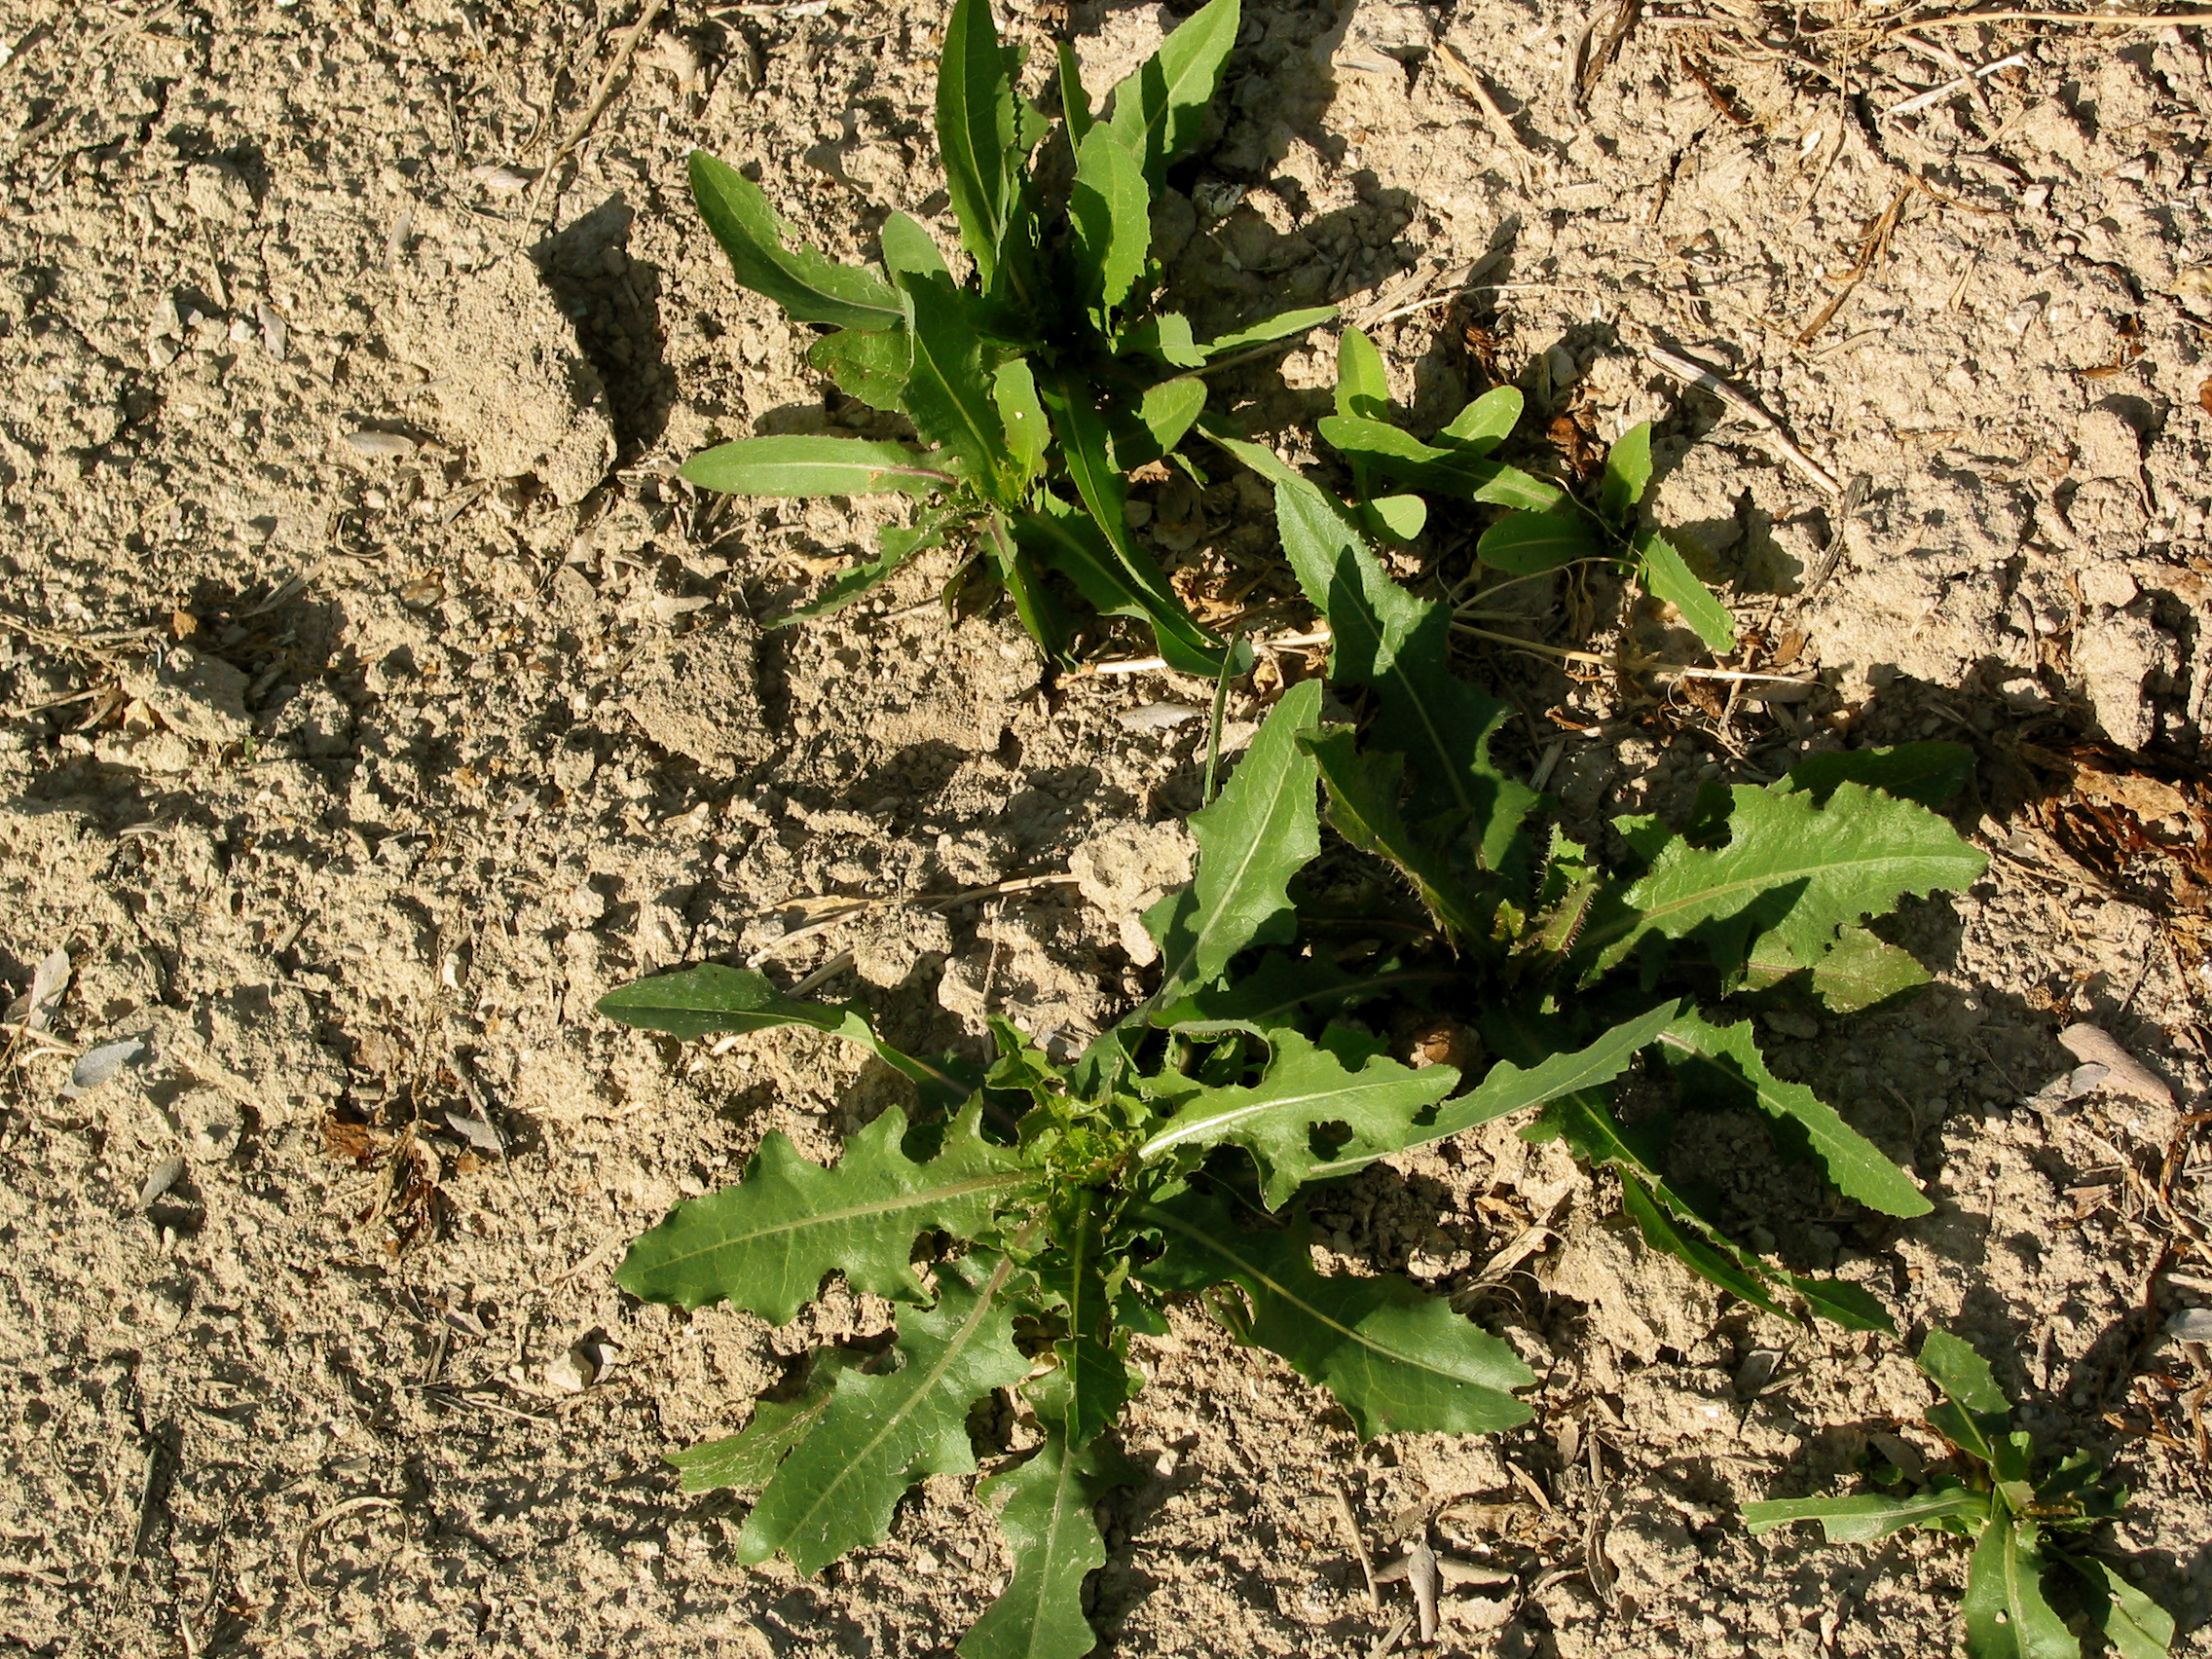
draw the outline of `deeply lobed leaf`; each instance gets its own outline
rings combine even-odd
[[[1009,1585],[956,1647],[961,1659],[1076,1659],[1095,1646],[1097,1638],[1082,1610],[1082,1583],[1088,1572],[1105,1565],[1106,1553],[1095,1516],[1096,1501],[1121,1480],[1102,1445],[1073,1449],[1064,1428],[1054,1423],[1030,1458],[986,1483],[977,1495],[1000,1504],[999,1523],[1015,1559]]]
[[[917,1302],[925,1294],[908,1262],[916,1237],[933,1229],[975,1237],[998,1206],[1035,1179],[1007,1150],[983,1141],[978,1132],[980,1106],[972,1104],[947,1131],[941,1150],[926,1163],[908,1159],[900,1147],[907,1120],[895,1106],[850,1139],[837,1165],[827,1168],[804,1160],[781,1132],[768,1134],[737,1184],[677,1205],[666,1220],[633,1243],[615,1276],[623,1289],[641,1298],[692,1309],[724,1299],[778,1325],[787,1322],[815,1295],[828,1272],[840,1269],[853,1288],[899,1301]]]
[[[1694,1012],[1684,1012],[1662,1033],[1662,1052],[1687,1098],[1725,1108],[1752,1107],[1800,1132],[1837,1189],[1846,1197],[1894,1216],[1908,1217],[1929,1213],[1933,1206],[1911,1178],[1804,1086],[1774,1078],[1757,1047],[1750,1020],[1727,1026],[1712,1023]]]
[[[1798,963],[1818,959],[1841,927],[1892,908],[1900,898],[1970,887],[1987,862],[1937,816],[1913,802],[1897,800],[1857,784],[1843,783],[1821,807],[1808,795],[1743,786],[1733,788],[1725,845],[1701,849],[1678,837],[1665,844],[1641,881],[1602,898],[1577,950],[1601,968],[1617,962],[1645,940],[1695,939],[1724,973],[1743,962],[1753,936],[1766,933]]]
[[[1137,1150],[1140,1161],[1160,1158],[1177,1147],[1233,1144],[1247,1148],[1261,1168],[1266,1203],[1276,1208],[1312,1178],[1323,1160],[1312,1151],[1313,1131],[1321,1125],[1345,1124],[1349,1139],[1332,1156],[1367,1161],[1398,1150],[1416,1138],[1416,1116],[1443,1099],[1458,1083],[1458,1072],[1444,1064],[1413,1069],[1387,1057],[1385,1044],[1344,1027],[1331,1026],[1315,1044],[1288,1027],[1267,1034],[1273,1052],[1259,1084],[1205,1088],[1167,1078],[1153,1085],[1172,1108],[1172,1116]]]
[[[1314,1272],[1303,1223],[1281,1233],[1237,1230],[1225,1206],[1201,1194],[1188,1193],[1168,1203],[1132,1205],[1131,1220],[1160,1233],[1162,1256],[1137,1270],[1146,1282],[1161,1290],[1196,1290],[1234,1281],[1251,1301],[1250,1339],[1288,1360],[1302,1375],[1328,1388],[1350,1415],[1361,1438],[1396,1431],[1491,1432],[1528,1420],[1530,1411],[1509,1391],[1531,1383],[1535,1378],[1511,1347],[1396,1276],[1322,1275]]]
[[[742,1034],[797,1024],[857,1042],[913,1082],[925,1102],[950,1107],[967,1098],[971,1086],[942,1067],[908,1055],[878,1037],[865,1013],[850,1005],[827,1005],[788,999],[759,972],[709,963],[632,982],[605,995],[596,1006],[598,1013],[627,1025],[688,1039],[714,1034]]]
[[[1332,501],[1295,472],[1276,476],[1276,512],[1285,553],[1308,599],[1328,618],[1332,633],[1331,678],[1375,688],[1381,701],[1370,738],[1375,748],[1405,754],[1416,772],[1407,812],[1416,822],[1452,813],[1489,869],[1509,864],[1522,822],[1538,799],[1534,792],[1502,773],[1489,758],[1490,741],[1511,706],[1455,676],[1448,667],[1449,608],[1419,600],[1392,579]]]
[[[899,1368],[886,1376],[845,1371],[807,1436],[785,1459],[749,1516],[736,1547],[739,1560],[754,1565],[780,1551],[807,1577],[853,1549],[876,1542],[887,1534],[898,1499],[907,1487],[930,1476],[973,1473],[976,1466],[967,1427],[968,1413],[977,1397],[1019,1381],[1029,1364],[1013,1343],[1014,1309],[1003,1294],[1010,1268],[1005,1259],[981,1255],[940,1269],[938,1301],[930,1309],[901,1310],[898,1341]]]
[[[728,258],[738,282],[777,303],[796,320],[861,330],[884,330],[899,327],[903,317],[896,293],[871,272],[837,264],[813,248],[786,246],[784,230],[760,189],[731,167],[701,151],[692,152],[688,165],[690,188],[704,220]]]

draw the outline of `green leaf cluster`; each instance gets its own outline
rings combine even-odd
[[[1967,780],[1967,752],[1946,744],[1811,758],[1770,787],[1707,788],[1680,830],[1645,817],[1616,821],[1622,854],[1609,868],[1556,831],[1543,838],[1530,827],[1539,796],[1497,765],[1490,748],[1509,707],[1456,673],[1450,661],[1451,609],[1396,584],[1373,551],[1360,503],[1347,506],[1258,446],[1224,438],[1232,451],[1273,481],[1283,554],[1332,633],[1331,680],[1367,694],[1364,724],[1321,726],[1300,738],[1324,787],[1326,821],[1348,845],[1386,866],[1398,884],[1381,889],[1370,909],[1400,904],[1416,936],[1399,966],[1419,968],[1433,1013],[1462,1021],[1493,1066],[1435,1108],[1445,1133],[1489,1119],[1492,1081],[1509,1083],[1502,1111],[1522,1103],[1518,1082],[1585,1055],[1605,1057],[1546,1097],[1527,1135],[1564,1140],[1578,1157],[1616,1171],[1626,1206],[1650,1242],[1745,1300],[1777,1312],[1800,1306],[1855,1328],[1892,1329],[1889,1314],[1859,1285],[1788,1272],[1731,1240],[1710,1197],[1668,1173],[1673,1127],[1687,1110],[1738,1110],[1765,1119],[1783,1156],[1810,1162],[1842,1198],[1901,1219],[1931,1206],[1910,1175],[1810,1088],[1774,1075],[1756,1044],[1746,999],[1797,987],[1838,1014],[1869,1007],[1926,979],[1917,963],[1865,927],[1904,899],[1971,885],[1985,862],[1936,811]],[[1342,413],[1323,425],[1348,454],[1356,437],[1380,469],[1391,439],[1374,437],[1382,382],[1347,353]],[[1675,1107],[1624,1122],[1612,1101],[1643,1053],[1642,1080],[1671,1089]],[[1494,392],[1454,425],[1477,449],[1510,425],[1511,399]],[[1301,1174],[1338,1173],[1379,1155],[1351,1120],[1344,1145]],[[1274,938],[1319,940],[1334,917],[1277,912]],[[1646,469],[1624,444],[1608,498],[1632,502]],[[1485,488],[1499,489],[1501,472],[1482,455],[1419,461],[1422,467],[1484,468]]]
[[[1126,1474],[1113,1450],[1112,1425],[1142,1381],[1127,1359],[1128,1331],[1161,1332],[1167,1299],[1193,1296],[1240,1339],[1272,1351],[1336,1398],[1361,1436],[1403,1431],[1485,1432],[1528,1419],[1514,1392],[1534,1380],[1511,1346],[1400,1277],[1321,1272],[1298,1197],[1309,1183],[1614,1074],[1634,1051],[1619,1042],[1533,1066],[1495,1068],[1471,1094],[1452,1066],[1410,1066],[1343,1013],[1345,980],[1321,959],[1298,954],[1293,882],[1319,850],[1321,684],[1308,682],[1279,700],[1218,797],[1193,821],[1201,855],[1197,880],[1147,917],[1165,958],[1161,992],[1072,1065],[1059,1065],[1002,1021],[989,1070],[961,1097],[957,1062],[908,1057],[881,1040],[859,1011],[791,1001],[755,972],[705,964],[617,989],[599,1004],[608,1017],[682,1039],[793,1024],[846,1036],[915,1081],[917,1111],[885,1110],[825,1168],[770,1133],[733,1186],[682,1203],[631,1246],[616,1278],[633,1295],[688,1309],[723,1301],[779,1324],[799,1313],[830,1272],[898,1306],[896,1346],[882,1361],[821,1349],[794,1398],[761,1402],[744,1430],[674,1456],[687,1491],[731,1486],[758,1491],[737,1547],[748,1562],[781,1552],[805,1573],[885,1535],[900,1493],[927,1476],[975,1472],[968,1423],[978,1399],[1004,1391],[1018,1401],[1033,1446],[986,1484],[1017,1564],[1011,1584],[960,1646],[967,1659],[1082,1654],[1093,1643],[1080,1604],[1083,1577],[1104,1559],[1093,1504]]]
[[[1730,1239],[1711,1201],[1669,1172],[1668,1134],[1677,1113],[1716,1107],[1763,1117],[1785,1154],[1810,1161],[1843,1198],[1899,1218],[1930,1209],[1916,1182],[1825,1100],[1769,1069],[1739,1001],[1792,983],[1845,1012],[1915,983],[1918,968],[1865,927],[1904,898],[1972,883],[1982,862],[1934,810],[1966,781],[1964,753],[1937,744],[1810,759],[1768,788],[1708,789],[1684,828],[1624,817],[1613,865],[1532,822],[1542,799],[1491,754],[1507,706],[1452,669],[1448,610],[1392,581],[1348,509],[1263,449],[1222,439],[1273,480],[1285,557],[1333,635],[1331,677],[1370,711],[1361,727],[1328,720],[1318,680],[1281,695],[1217,797],[1193,816],[1197,876],[1144,917],[1161,956],[1157,992],[1066,1066],[1001,1021],[987,1071],[898,1051],[856,1010],[788,1000],[756,973],[708,964],[617,989],[599,1005],[609,1017],[682,1039],[795,1023],[860,1043],[915,1084],[916,1112],[885,1111],[826,1169],[770,1134],[734,1186],[683,1203],[633,1245],[617,1276],[632,1294],[688,1309],[723,1300],[779,1324],[795,1316],[831,1272],[899,1307],[897,1346],[884,1360],[822,1351],[796,1399],[763,1402],[744,1431],[678,1456],[686,1486],[758,1489],[739,1548],[749,1560],[781,1552],[806,1571],[883,1536],[900,1492],[928,1475],[973,1472],[969,1414],[983,1395],[1010,1393],[1028,1424],[1029,1452],[992,1477],[1017,1570],[962,1653],[1079,1654],[1089,1646],[1080,1585],[1102,1556],[1091,1504],[1122,1476],[1111,1429],[1137,1386],[1126,1333],[1162,1331],[1165,1301],[1182,1295],[1333,1395],[1360,1433],[1492,1430],[1524,1420],[1529,1370],[1506,1343],[1398,1277],[1321,1272],[1309,1246],[1302,1193],[1387,1157],[1511,1114],[1618,1176],[1624,1205],[1651,1242],[1753,1306],[1891,1331],[1890,1315],[1861,1285],[1788,1272]],[[1413,1000],[1464,1028],[1467,1065],[1416,1064],[1375,1034]],[[1376,881],[1353,914],[1319,903],[1308,879],[1326,826],[1371,863]],[[1336,930],[1396,916],[1403,946],[1355,975],[1331,954]],[[1613,1095],[1640,1067],[1677,1105],[1626,1122]]]
[[[1632,570],[1646,592],[1674,606],[1706,646],[1716,653],[1735,649],[1737,640],[1730,614],[1662,534],[1639,522],[1638,509],[1652,474],[1651,424],[1633,426],[1612,445],[1597,481],[1594,501],[1492,458],[1522,419],[1525,399],[1514,387],[1497,387],[1473,400],[1427,444],[1393,424],[1380,351],[1360,329],[1346,327],[1340,341],[1336,413],[1319,421],[1319,435],[1345,458],[1351,473],[1354,522],[1368,535],[1403,543],[1425,528],[1431,497],[1507,508],[1484,530],[1476,548],[1481,565],[1514,578],[1538,575],[1583,562],[1607,560]]]
[[[1021,92],[1022,54],[1001,40],[987,0],[953,0],[939,66],[936,133],[968,272],[956,275],[923,225],[895,212],[880,231],[881,267],[846,267],[796,241],[751,179],[701,151],[689,161],[693,199],[740,281],[824,332],[808,359],[853,399],[907,418],[919,445],[825,435],[748,437],[695,455],[682,476],[704,489],[753,496],[908,495],[920,503],[914,524],[883,531],[877,556],[843,573],[784,622],[826,615],[853,603],[924,550],[956,535],[975,552],[1050,658],[1066,658],[1086,612],[1144,622],[1170,665],[1216,676],[1231,648],[1197,623],[1128,526],[1126,474],[1165,459],[1198,475],[1181,447],[1205,405],[1207,365],[1256,344],[1298,336],[1335,315],[1333,308],[1288,312],[1213,340],[1198,341],[1186,314],[1161,307],[1161,269],[1152,250],[1152,207],[1170,165],[1196,148],[1240,23],[1239,0],[1209,0],[1095,108],[1065,45],[1051,84],[1061,109],[1056,120]]]
[[[2068,1544],[2120,1513],[2126,1493],[2106,1484],[2092,1458],[2078,1453],[2037,1472],[2033,1436],[2011,1428],[2011,1409],[1987,1361],[1967,1343],[1941,1330],[1929,1332],[1918,1362],[1945,1397],[1928,1413],[1928,1421],[1955,1450],[1963,1472],[1943,1471],[1917,1485],[1887,1464],[1874,1472],[1874,1492],[1846,1496],[1769,1500],[1745,1505],[1744,1518],[1753,1535],[1792,1522],[1817,1521],[1828,1542],[1874,1542],[1915,1526],[1973,1538],[1963,1612],[1970,1659],[2079,1659],[2083,1646],[2048,1597],[2046,1586],[2065,1580],[2106,1647],[2121,1659],[2158,1659],[2169,1651],[2175,1632],[2173,1617],[2105,1560]]]

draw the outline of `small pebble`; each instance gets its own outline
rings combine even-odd
[[[347,434],[345,441],[354,453],[366,459],[397,459],[411,456],[417,448],[415,441],[403,434],[371,430],[359,430]]]

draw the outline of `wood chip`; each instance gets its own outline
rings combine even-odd
[[[2081,1061],[2106,1067],[2108,1073],[2101,1086],[2171,1110],[2175,1100],[2170,1089],[2111,1036],[2094,1025],[2080,1022],[2059,1033],[2058,1041]]]

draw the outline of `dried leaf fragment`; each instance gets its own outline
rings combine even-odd
[[[2105,1031],[2093,1025],[2080,1022],[2059,1033],[2059,1043],[2086,1065],[2099,1065],[2108,1069],[2101,1086],[2169,1109],[2175,1104],[2170,1089]]]

